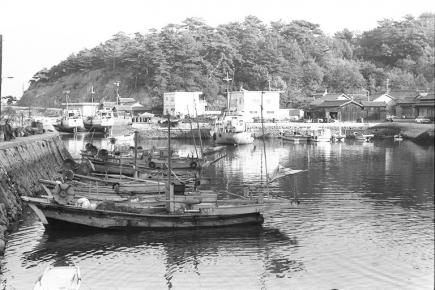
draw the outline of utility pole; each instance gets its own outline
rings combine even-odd
[[[229,86],[229,82],[233,79],[229,78],[228,71],[226,74],[226,78],[222,79],[227,83],[227,113],[229,113],[230,109],[230,103]]]
[[[386,82],[387,80],[386,87],[386,91],[388,95],[389,91],[389,78],[387,78]]]
[[[114,84],[116,87],[116,104],[119,105],[119,89],[120,81],[116,81]]]

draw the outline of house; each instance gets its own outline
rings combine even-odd
[[[435,96],[434,92],[430,92],[432,93],[423,93],[418,96],[416,101],[414,105],[415,111],[415,116],[418,117],[423,117],[428,118],[432,120],[434,120],[435,116]]]
[[[131,112],[132,116],[137,116],[142,114],[148,111],[147,110],[143,105],[142,106],[139,102],[135,102],[135,103],[131,105]]]
[[[363,106],[363,113],[362,118],[366,121],[383,121],[386,119],[387,111],[386,113],[387,108],[387,104],[383,101],[378,102],[372,101],[362,101],[361,103]]]
[[[412,97],[410,96],[396,101],[395,112],[396,110],[396,115],[404,119],[411,118],[415,118],[416,113],[415,112],[415,108],[414,106],[416,102],[416,97],[414,96]]]
[[[249,118],[261,118],[261,104],[263,104],[263,119],[277,119],[280,108],[280,97],[281,91],[250,91],[242,90],[240,91],[230,92],[229,97],[229,107],[230,111],[241,112]]]
[[[205,112],[207,105],[206,101],[200,96],[203,92],[168,92],[164,93],[163,104],[163,115],[169,113],[172,115],[184,116],[188,115],[192,116],[203,115]]]
[[[326,120],[335,120],[351,122],[355,122],[361,119],[363,115],[363,105],[350,99],[345,98],[340,100],[328,100],[316,105],[312,106],[311,118],[318,118]]]
[[[287,120],[296,121],[303,119],[304,115],[304,110],[293,108],[289,108],[285,109],[279,109],[278,116],[277,114],[277,119],[283,120]]]
[[[386,114],[391,115],[396,115],[396,98],[395,98],[388,93],[390,92],[385,92],[383,93],[377,93],[372,95],[371,97],[373,102],[384,102],[386,105],[386,109],[385,107],[386,113]]]
[[[133,98],[128,98],[130,97],[126,98],[120,97],[118,99],[120,105],[132,105],[136,103],[136,100]]]
[[[98,110],[99,103],[83,102],[79,102],[81,103],[62,103],[62,105],[64,109],[79,110],[81,114],[83,117],[94,116],[96,111]]]
[[[314,107],[326,101],[332,101],[347,100],[351,100],[351,97],[343,93],[333,93],[331,94],[326,94],[319,98],[314,100],[310,103],[310,107]]]

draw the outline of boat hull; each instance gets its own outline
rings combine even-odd
[[[85,130],[82,119],[72,119],[68,120],[62,120],[57,126],[57,130],[61,132],[67,132],[69,133],[83,131]]]
[[[281,137],[283,140],[292,142],[297,143],[310,142],[311,138],[311,136],[285,136],[285,135]]]
[[[249,144],[253,143],[254,139],[251,133],[245,132],[232,133],[218,132],[214,132],[212,136],[216,144],[220,144],[235,145]]]
[[[109,132],[112,128],[117,127],[127,127],[129,124],[129,119],[117,118],[113,119],[93,119],[86,122],[85,121],[85,126],[89,131],[100,132]]]
[[[263,216],[260,211],[252,212],[252,205],[244,211],[241,207],[238,214],[222,211],[221,215],[191,214],[139,214],[97,210],[92,210],[68,206],[62,206],[53,204],[33,203],[45,216],[45,225],[57,225],[61,223],[97,228],[108,229],[121,229],[125,230],[134,229],[166,229],[189,228],[216,227],[252,224],[261,225],[264,220]]]

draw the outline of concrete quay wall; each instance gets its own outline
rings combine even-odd
[[[313,123],[291,122],[286,122],[284,123],[264,123],[264,132],[271,137],[278,137],[280,133],[295,132],[302,134],[308,134],[314,131],[325,129],[330,129],[333,134],[341,132],[343,134],[350,136],[355,132],[365,133],[376,124],[370,123],[356,123],[352,122],[330,123]],[[256,137],[262,136],[262,123],[247,123],[246,125],[247,131],[252,133]]]
[[[71,158],[58,133],[47,133],[44,134],[18,138],[8,142],[0,142],[0,254],[3,252],[5,244],[5,234],[11,224],[19,218],[22,209],[20,196],[25,195],[32,195],[41,190],[38,179],[49,179],[57,174],[66,158]]]

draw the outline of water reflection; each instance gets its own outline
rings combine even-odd
[[[264,228],[243,227],[195,231],[110,233],[104,232],[93,233],[77,231],[61,232],[44,231],[42,225],[30,216],[21,224],[18,231],[11,234],[2,264],[3,282],[11,289],[28,289],[48,264],[65,261],[79,262],[86,283],[93,289],[205,289],[352,289],[356,288],[381,289],[433,289],[434,275],[434,148],[420,146],[408,141],[396,142],[385,140],[366,143],[349,140],[343,143],[319,144],[296,144],[269,139],[266,143],[268,172],[278,164],[296,169],[308,169],[294,180],[290,178],[282,178],[270,186],[273,193],[290,198],[296,193],[302,204],[285,207],[282,211],[266,215]],[[266,167],[261,141],[256,140],[252,145],[226,148],[227,156],[203,173],[210,178],[209,188],[238,190],[247,185],[261,187]],[[72,150],[82,149],[85,137],[65,140]],[[174,147],[188,152],[194,150],[193,143],[174,140]],[[166,140],[143,141],[142,147],[152,146],[161,147],[166,146]]]
[[[9,283],[18,289],[28,289],[33,281],[30,277],[36,277],[48,264],[74,262],[80,264],[83,280],[93,289],[103,289],[109,285],[111,289],[124,289],[126,280],[129,280],[127,289],[162,288],[162,281],[168,289],[188,286],[195,288],[203,281],[209,284],[212,279],[218,285],[225,280],[225,273],[232,275],[233,271],[250,271],[250,281],[243,281],[251,288],[262,288],[269,275],[285,276],[304,269],[303,262],[292,258],[299,245],[297,238],[291,238],[276,229],[255,226],[253,227],[236,227],[199,230],[124,232],[96,232],[82,229],[76,232],[47,230],[29,247],[20,254],[18,270],[11,266],[5,274],[10,278]],[[37,222],[29,226],[30,231],[42,226]],[[25,277],[20,275],[21,269],[27,269]],[[17,281],[14,274],[9,271],[15,271],[21,278]],[[252,281],[252,273],[258,273],[258,278]],[[244,287],[241,281],[232,284]],[[222,274],[216,276],[216,267]],[[231,264],[231,272],[226,271]],[[145,269],[139,265],[147,265]],[[209,272],[211,266],[214,273]],[[187,274],[191,280],[186,280]]]

